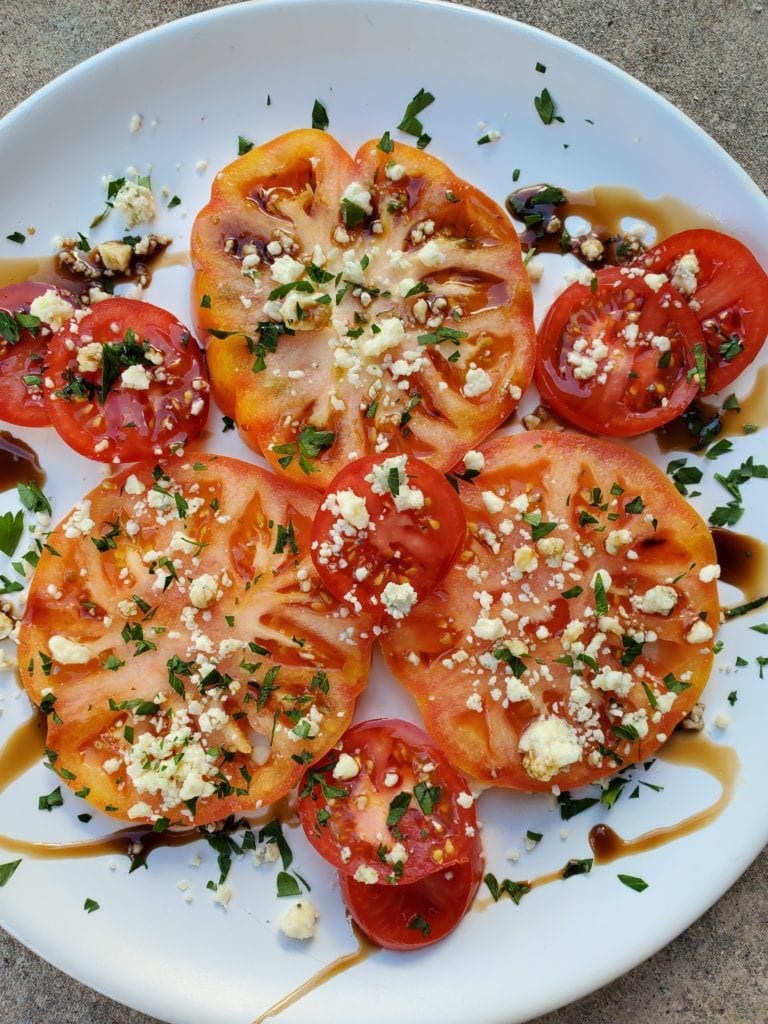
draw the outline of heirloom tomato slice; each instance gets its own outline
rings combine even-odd
[[[701,389],[704,395],[719,391],[729,384],[753,361],[768,336],[768,276],[748,248],[734,238],[710,229],[692,229],[674,235],[654,246],[634,262],[652,274],[664,274],[685,298],[703,330],[707,359],[706,380]]]
[[[708,527],[658,468],[636,452],[601,441],[557,431],[534,431],[492,440],[481,448],[486,465],[471,484],[459,483],[468,527],[468,543],[439,589],[420,603],[406,620],[388,625],[381,645],[392,672],[416,699],[431,737],[459,769],[485,782],[524,790],[569,789],[604,778],[623,766],[648,758],[696,703],[709,675],[713,658],[713,636],[719,621],[716,554]]]
[[[557,414],[577,426],[594,433],[618,436],[632,436],[654,429],[682,414],[699,392],[694,349],[697,344],[703,348],[701,329],[681,296],[666,283],[651,287],[641,272],[608,267],[595,273],[593,286],[575,282],[554,300],[539,330],[535,380],[543,399]]]
[[[161,457],[197,437],[204,427],[208,413],[210,385],[202,351],[187,329],[168,311],[136,299],[111,298],[97,304],[63,326],[49,341],[44,382],[45,404],[51,423],[64,440],[79,454],[95,460],[121,463]]]
[[[141,823],[204,824],[272,802],[295,785],[305,768],[340,740],[368,675],[371,641],[370,620],[352,614],[324,589],[309,558],[310,526],[318,504],[317,493],[237,460],[205,454],[200,462],[127,468],[89,493],[51,534],[35,571],[20,635],[21,677],[30,697],[47,714],[49,748],[57,752],[56,768],[75,790],[109,814]]]
[[[418,600],[435,589],[449,570],[464,540],[466,524],[459,498],[444,476],[425,462],[405,455],[391,457],[369,456],[350,463],[333,479],[313,521],[311,554],[320,577],[331,592],[358,610],[379,611],[395,618],[404,617]]]
[[[470,861],[479,842],[473,800],[465,780],[419,727],[405,721],[379,719],[356,724],[344,736],[340,744],[307,771],[299,791],[299,813],[306,836],[321,855],[343,873],[368,886],[384,883],[390,886],[404,886],[437,871]]]
[[[33,301],[51,291],[65,303],[69,303],[74,313],[75,301],[48,284],[36,282],[27,282],[10,285],[0,289],[0,419],[17,425],[33,427],[50,425],[43,395],[43,379],[48,339],[51,333],[48,324],[29,312]]]
[[[353,160],[327,132],[300,129],[251,150],[215,176],[210,202],[196,218],[191,243],[195,272],[194,299],[199,334],[206,344],[215,393],[225,412],[234,417],[246,443],[263,454],[281,472],[322,490],[351,457],[377,453],[418,455],[443,472],[510,415],[531,378],[535,351],[531,290],[516,231],[500,207],[433,156],[385,138],[364,143]]]

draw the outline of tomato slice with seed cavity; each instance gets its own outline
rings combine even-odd
[[[652,273],[666,275],[687,301],[703,331],[707,359],[706,382],[702,389],[705,395],[724,389],[754,360],[768,336],[768,276],[748,248],[734,238],[710,229],[692,229],[674,235],[653,247],[635,261],[636,265]]]
[[[195,276],[193,300],[200,337],[206,345],[215,393],[224,411],[235,418],[244,440],[283,473],[323,490],[351,457],[377,453],[418,455],[443,472],[512,413],[531,378],[535,351],[530,280],[522,264],[517,232],[498,205],[430,154],[399,143],[366,142],[352,159],[326,131],[302,130],[283,135],[239,158],[215,177],[210,202],[196,218],[191,245]]]
[[[200,434],[208,416],[210,386],[202,352],[189,331],[168,311],[135,299],[115,298],[105,300],[63,326],[49,342],[44,383],[45,404],[51,423],[62,437],[77,453],[98,461],[122,463],[167,456]]]
[[[378,719],[357,724],[345,734],[339,746],[307,771],[299,790],[299,813],[306,836],[319,853],[341,872],[372,889],[380,882],[392,888],[404,887],[428,875],[473,860],[478,843],[476,818],[472,797],[463,778],[422,730],[406,721]]]
[[[699,392],[695,351],[697,344],[703,353],[703,339],[699,325],[678,292],[664,283],[650,285],[641,272],[607,267],[593,275],[594,285],[574,283],[554,301],[539,330],[535,381],[545,402],[559,415],[571,423],[593,433],[620,436],[634,436],[653,429],[680,415]]]
[[[318,494],[249,464],[207,453],[194,462],[149,463],[123,469],[90,492],[50,534],[33,578],[20,633],[20,674],[31,699],[47,714],[47,746],[57,753],[56,769],[72,788],[106,813],[140,824],[188,827],[217,821],[280,799],[296,784],[307,766],[340,740],[367,679],[372,639],[371,619],[353,614],[323,588],[309,558],[310,526],[319,501]]]
[[[30,306],[34,300],[52,290],[75,309],[75,300],[46,283],[29,282],[6,286],[0,290],[0,418],[16,425],[34,427],[50,425],[43,395],[43,380],[48,340],[51,334],[49,327],[30,313]]]
[[[331,592],[355,608],[378,612],[396,618],[406,616],[415,603],[436,588],[450,568],[462,544],[466,528],[464,514],[456,492],[442,474],[423,461],[406,455],[390,457],[370,455],[347,465],[331,482],[312,525],[312,557],[317,571]]]
[[[459,482],[468,528],[466,546],[438,590],[420,603],[406,620],[388,624],[381,646],[391,671],[416,699],[428,732],[457,768],[486,783],[533,791],[569,789],[605,778],[624,766],[649,758],[697,702],[712,667],[714,635],[719,623],[716,553],[709,529],[664,473],[638,453],[600,440],[558,431],[534,431],[496,439],[481,447],[486,464],[471,485]]]

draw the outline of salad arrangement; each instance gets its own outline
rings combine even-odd
[[[49,757],[63,780],[103,812],[160,831],[212,824],[275,802],[298,785],[300,816],[309,839],[337,869],[351,915],[378,943],[401,949],[432,943],[458,924],[483,876],[471,783],[553,792],[598,780],[651,755],[694,708],[709,675],[719,617],[717,556],[708,528],[663,473],[636,452],[566,431],[530,431],[485,441],[510,415],[534,376],[544,399],[565,419],[599,433],[632,435],[680,415],[698,395],[727,385],[756,354],[766,331],[768,279],[741,244],[709,230],[684,232],[648,250],[635,239],[622,266],[606,267],[603,243],[580,246],[592,268],[558,298],[534,337],[530,283],[514,224],[493,202],[430,155],[384,136],[363,145],[353,161],[325,131],[297,130],[245,153],[216,176],[211,198],[193,227],[194,289],[198,342],[170,313],[142,301],[35,283],[3,291],[3,374],[20,396],[6,418],[25,425],[51,424],[80,455],[125,467],[85,496],[42,544],[19,636],[20,679],[47,719]],[[431,740],[409,723],[381,721],[349,727],[377,639],[396,678],[415,695]],[[271,462],[271,472],[215,454],[186,452],[206,423],[210,389],[247,444]],[[135,238],[79,256],[84,267],[124,271],[138,245]],[[148,186],[120,185],[133,216]],[[749,289],[736,279],[736,267],[749,268]],[[305,915],[291,934],[312,934]]]

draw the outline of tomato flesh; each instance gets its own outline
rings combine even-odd
[[[708,527],[658,468],[636,452],[595,439],[556,431],[533,431],[496,439],[481,447],[486,464],[471,486],[459,484],[468,525],[467,543],[439,590],[420,603],[406,620],[389,624],[380,644],[392,673],[416,699],[429,734],[459,769],[484,782],[529,791],[572,788],[610,776],[623,766],[649,758],[695,704],[709,676],[713,660],[713,637],[719,621],[715,549]]]
[[[112,298],[93,306],[87,314],[63,326],[49,341],[45,382],[45,405],[50,421],[62,438],[79,454],[99,461],[123,463],[161,457],[199,436],[207,419],[210,386],[202,352],[191,334],[172,314],[151,304],[132,299]]]
[[[416,455],[443,472],[510,415],[531,379],[535,350],[531,290],[515,229],[499,206],[428,153],[396,142],[385,151],[372,139],[352,157],[326,132],[303,130],[289,133],[250,151],[215,176],[210,202],[197,217],[190,242],[196,275],[193,300],[200,337],[205,342],[216,396],[224,411],[235,418],[245,443],[262,453],[278,471],[323,490],[352,457],[378,453]],[[319,433],[327,439],[318,451],[306,443]]]
[[[140,825],[165,821],[181,828],[210,823],[277,800],[295,785],[306,767],[340,740],[368,676],[372,619],[352,614],[324,589],[309,558],[310,526],[319,500],[316,493],[254,466],[206,452],[197,462],[146,463],[124,469],[90,492],[51,533],[32,580],[19,642],[22,681],[31,699],[47,713],[47,747],[57,752],[56,770],[74,789],[104,812]]]
[[[410,884],[393,887],[385,884],[366,885],[343,873],[338,874],[340,891],[351,916],[372,941],[385,948],[404,951],[425,947],[442,939],[459,924],[471,905],[482,877],[482,861],[478,846],[477,855],[470,860],[455,865],[449,869],[434,872]]]
[[[640,272],[606,268],[595,273],[596,287],[575,282],[555,300],[540,328],[535,381],[544,400],[559,416],[592,433],[631,437],[655,428],[682,414],[698,392],[694,348],[704,343],[697,322],[678,293],[669,286],[651,287]]]
[[[443,475],[421,460],[403,455],[387,459],[382,456],[369,456],[348,464],[331,482],[313,523],[312,538],[312,557],[319,574],[330,591],[353,606],[400,617],[404,612],[386,601],[393,588],[403,587],[414,603],[436,588],[452,565],[464,538],[466,523],[458,496]]]
[[[464,780],[420,728],[402,720],[381,720],[360,723],[351,728],[335,751],[308,770],[300,788],[299,814],[306,835],[318,852],[344,874],[373,887],[379,882],[391,887],[405,886],[430,874],[473,859],[476,842],[477,823],[471,795]]]
[[[768,276],[748,248],[732,237],[710,229],[692,229],[674,235],[653,247],[634,262],[651,273],[666,275],[681,292],[701,326],[706,346],[707,361],[706,382],[702,389],[705,395],[724,389],[754,360],[768,336]]]
[[[34,324],[34,316],[29,321],[30,306],[34,300],[52,290],[75,308],[74,300],[47,284],[34,282],[10,285],[0,289],[0,407],[2,419],[13,424],[32,427],[50,425],[43,395],[43,380],[47,346],[50,331],[44,323]]]

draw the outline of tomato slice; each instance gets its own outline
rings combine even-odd
[[[56,431],[78,453],[94,460],[118,463],[153,459],[169,454],[200,434],[207,419],[210,386],[202,352],[188,330],[168,311],[134,299],[112,298],[93,306],[90,311],[64,325],[49,341],[44,388],[46,410]]]
[[[375,139],[364,144],[353,160],[328,133],[304,129],[279,137],[239,158],[215,177],[210,201],[195,221],[191,244],[195,271],[194,298],[199,336],[205,338],[215,394],[224,411],[235,418],[244,440],[283,473],[323,490],[352,457],[377,453],[418,455],[443,472],[510,415],[531,378],[535,353],[530,281],[522,264],[517,232],[498,205],[425,152],[394,142],[382,149]]]
[[[57,752],[56,768],[71,787],[107,813],[139,823],[205,824],[270,803],[288,792],[309,764],[340,740],[368,675],[372,637],[371,619],[352,614],[324,589],[309,558],[310,528],[319,500],[317,493],[237,460],[205,454],[200,462],[128,467],[89,493],[51,534],[33,578],[20,635],[20,675],[29,695],[47,714],[49,748]]]
[[[403,454],[395,457],[369,456],[349,464],[332,481],[312,525],[312,557],[322,581],[334,595],[359,610],[380,611],[398,619],[409,612],[415,603],[436,588],[450,568],[464,540],[466,524],[459,498],[444,476],[422,461]]]
[[[307,838],[322,856],[344,874],[374,890],[380,882],[391,889],[401,888],[436,872],[473,861],[479,844],[473,799],[465,781],[422,730],[406,721],[377,719],[355,725],[344,736],[337,748],[307,771],[299,792],[299,814]]]
[[[74,299],[48,284],[31,282],[10,285],[0,289],[0,407],[2,419],[13,424],[32,427],[50,425],[43,397],[43,372],[50,329],[39,317],[30,313],[31,304],[49,291],[61,302],[70,304],[72,314],[75,307]]]
[[[467,544],[438,591],[421,602],[407,619],[389,624],[381,645],[392,672],[416,699],[428,732],[457,768],[484,782],[524,790],[568,789],[607,777],[623,766],[650,757],[697,701],[709,675],[713,659],[713,635],[719,623],[716,555],[709,529],[660,470],[636,452],[585,436],[553,431],[534,431],[492,440],[481,448],[486,464],[472,485],[459,484],[468,525]]]
[[[366,885],[343,873],[339,873],[339,886],[342,897],[352,917],[373,942],[385,948],[404,951],[424,947],[442,939],[458,925],[472,903],[482,877],[483,863],[478,844],[476,853],[471,860],[453,866],[449,869],[435,872],[407,885],[390,886],[386,884]]]
[[[655,428],[680,415],[699,392],[694,351],[703,338],[698,323],[679,294],[667,284],[647,280],[641,272],[608,267],[593,275],[596,286],[574,283],[554,301],[539,330],[535,381],[545,402],[561,417],[592,433],[631,437]]]
[[[674,235],[653,247],[634,262],[653,274],[664,274],[684,297],[700,324],[703,332],[707,357],[706,383],[702,388],[704,395],[720,391],[732,382],[756,357],[768,335],[768,276],[748,248],[734,238],[710,229],[692,229]]]

